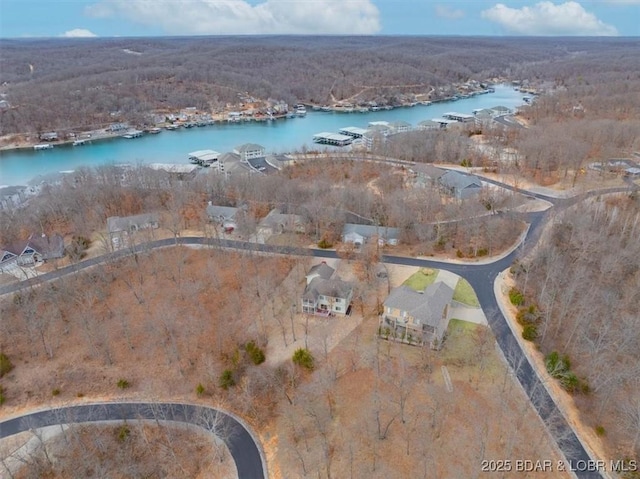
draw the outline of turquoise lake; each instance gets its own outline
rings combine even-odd
[[[526,95],[506,85],[495,85],[495,92],[453,101],[373,112],[359,113],[340,113],[308,111],[306,117],[265,122],[221,123],[205,127],[167,131],[134,139],[118,138],[77,147],[60,145],[48,150],[36,151],[32,150],[0,151],[0,185],[26,184],[37,176],[72,170],[82,166],[94,167],[109,164],[188,163],[187,153],[197,150],[210,149],[224,153],[244,143],[257,143],[265,146],[268,153],[285,153],[305,147],[317,149],[322,146],[312,143],[313,135],[320,132],[337,132],[340,128],[351,126],[365,128],[370,121],[406,121],[414,126],[421,121],[440,117],[445,113],[451,111],[470,114],[474,109],[489,108],[500,105],[512,108],[521,106]]]

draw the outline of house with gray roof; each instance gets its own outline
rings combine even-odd
[[[354,244],[356,246],[361,246],[372,239],[377,238],[378,244],[383,247],[385,244],[396,245],[399,243],[400,229],[383,226],[367,225],[360,224],[346,223],[343,228],[342,235],[342,242]]]
[[[353,285],[340,279],[339,277],[335,276],[335,269],[323,262],[312,267],[306,277],[306,286],[301,299],[303,313],[322,316],[343,315],[348,313],[353,293]]]
[[[256,144],[250,143],[246,143],[235,148],[233,152],[238,155],[243,162],[248,162],[249,159],[264,158],[266,155],[266,151],[264,146]]]
[[[420,130],[433,130],[440,129],[442,125],[438,122],[431,120],[426,120],[419,122],[417,125],[417,129]]]
[[[392,132],[395,133],[403,133],[408,132],[412,130],[412,125],[409,123],[405,121],[396,121],[390,123],[389,126],[390,127]]]
[[[27,240],[19,241],[12,244],[4,246],[0,251],[0,272],[5,272],[16,267],[30,267],[52,259],[62,258],[65,254],[64,242],[61,235],[55,234],[48,236],[44,234],[40,235],[32,234]]]
[[[220,225],[227,231],[232,231],[237,228],[236,217],[241,208],[234,207],[213,205],[210,201],[206,209],[206,213],[210,221],[218,225]]]
[[[458,199],[466,199],[480,193],[482,189],[482,183],[480,179],[472,175],[464,174],[454,170],[448,170],[443,175],[438,178],[438,183],[444,191]]]
[[[380,332],[381,336],[421,345],[430,344],[432,348],[437,349],[441,346],[450,320],[449,309],[453,296],[453,289],[443,282],[439,281],[428,286],[422,291],[417,291],[405,285],[393,289],[383,304],[384,308],[380,320],[381,327]]]
[[[445,171],[430,164],[420,163],[411,166],[409,170],[413,178],[413,185],[420,187],[437,186],[437,181],[441,176],[445,174]]]
[[[304,217],[300,215],[283,213],[278,209],[274,209],[269,212],[269,214],[261,220],[258,226],[260,233],[265,235],[272,234],[276,234],[289,232],[304,233],[306,230],[306,221]]]
[[[107,232],[115,250],[125,246],[129,242],[129,237],[140,231],[157,229],[159,226],[159,218],[157,213],[146,213],[144,214],[135,215],[124,217],[115,216],[107,218]]]

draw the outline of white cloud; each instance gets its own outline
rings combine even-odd
[[[87,29],[75,29],[67,31],[61,35],[62,37],[73,38],[83,38],[96,37],[97,35]]]
[[[531,7],[526,6],[519,9],[508,7],[500,3],[482,12],[482,17],[498,24],[510,33],[526,35],[573,35],[596,36],[609,36],[618,34],[616,28],[601,21],[593,13],[587,12],[578,2],[570,1],[557,5],[549,1],[543,1]]]
[[[465,14],[463,10],[459,9],[455,9],[448,6],[442,5],[435,5],[435,11],[437,16],[443,18],[453,20],[462,18]]]
[[[115,17],[124,17],[132,21],[146,25],[159,27],[166,33],[176,35],[205,34],[375,34],[380,30],[379,10],[370,0],[266,0],[253,6],[247,0],[103,0],[88,7],[85,12],[91,16],[100,18]]]
[[[617,4],[626,5],[640,5],[640,0],[603,0],[607,3]]]

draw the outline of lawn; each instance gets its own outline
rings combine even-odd
[[[472,287],[466,280],[461,278],[458,282],[454,291],[453,300],[464,304],[473,307],[479,307],[480,305],[476,295]]]
[[[438,275],[438,269],[421,268],[418,272],[415,273],[406,280],[403,284],[408,286],[417,291],[423,291],[426,287],[430,285],[434,282]]]

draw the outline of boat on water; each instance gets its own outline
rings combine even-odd
[[[74,146],[81,146],[87,144],[88,140],[86,139],[76,139],[78,140],[74,140],[72,144]]]
[[[46,144],[38,144],[33,146],[34,150],[41,150],[52,149],[53,147],[54,146],[48,143],[44,143]]]
[[[165,129],[171,131],[176,130],[180,127],[179,126],[174,124],[170,124],[166,126]]]
[[[155,128],[151,128],[149,131],[150,134],[159,134],[161,131],[161,129],[157,127],[153,127]]]
[[[296,115],[300,117],[305,116],[307,112],[305,106],[301,104],[297,105],[296,106]]]

